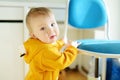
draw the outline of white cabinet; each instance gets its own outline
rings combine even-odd
[[[65,9],[63,8],[57,8],[59,9],[55,8],[51,8],[51,9],[53,12],[57,21],[57,22],[61,22],[65,21],[65,15],[66,17],[65,13]]]
[[[23,41],[23,23],[1,23],[0,21],[0,56],[1,54],[0,59],[0,80],[23,80],[24,76],[24,64],[21,58],[20,58],[18,53],[17,50],[18,45],[22,43]]]
[[[24,28],[23,23],[22,21],[24,16],[23,15],[23,8],[21,7],[10,7],[0,6],[0,56],[1,54],[0,59],[0,80],[24,80],[24,64],[23,60],[19,57],[19,55],[17,51],[18,46],[23,43],[23,39],[24,37],[23,32]]]
[[[0,6],[0,20],[23,20],[24,16],[23,9],[23,7],[8,7],[2,6],[4,7]]]

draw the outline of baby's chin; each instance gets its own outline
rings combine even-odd
[[[57,39],[53,39],[55,40],[43,41],[41,42],[49,44],[55,43]]]
[[[47,43],[55,43],[57,39],[53,40],[52,40]]]

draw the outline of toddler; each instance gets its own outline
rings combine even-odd
[[[25,78],[25,80],[58,80],[58,78],[60,70],[61,70],[69,66],[75,59],[78,53],[78,51],[75,45],[70,44],[72,43],[67,43],[65,44],[63,40],[57,40],[59,35],[59,29],[53,13],[52,13],[50,9],[43,7],[39,7],[37,8],[31,8],[26,17],[26,24],[29,31],[30,37],[27,41],[24,42],[24,46],[23,46],[25,50],[25,53],[22,53],[21,56],[23,56],[24,59],[27,64],[29,64],[29,69],[28,73]],[[65,50],[62,52],[60,52],[60,49],[64,46],[66,46]]]

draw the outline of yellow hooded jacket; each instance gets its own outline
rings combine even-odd
[[[25,80],[59,80],[57,79],[59,75],[59,71],[70,65],[74,60],[75,59],[78,52],[78,50],[72,46],[70,46],[62,53],[59,51],[60,49],[64,44],[62,40],[57,41],[55,44],[46,44],[36,39],[33,39],[31,38],[27,40],[24,44],[26,51],[26,55],[25,53],[24,59],[27,64],[29,64],[29,71],[27,75],[26,76]]]

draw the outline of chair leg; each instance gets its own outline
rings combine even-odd
[[[95,58],[95,78],[98,78],[99,76],[99,58]]]
[[[102,79],[100,80],[106,80],[106,58],[102,58]]]

